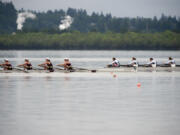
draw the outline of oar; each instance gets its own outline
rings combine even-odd
[[[164,64],[157,64],[156,67],[172,67],[170,65]],[[148,65],[144,64],[146,65],[138,65],[138,67],[150,67],[152,66]],[[176,67],[180,67],[180,65],[176,65]]]
[[[60,70],[64,70],[65,72],[64,66],[58,65],[55,67],[55,69]]]
[[[32,67],[31,71],[32,70],[44,70],[44,69],[36,67]],[[24,67],[22,66],[16,66],[19,67]],[[25,70],[26,70],[26,69],[25,68]],[[28,71],[28,70],[27,69],[27,71]]]
[[[42,65],[38,65],[39,67],[43,67],[44,68],[46,66]]]
[[[171,67],[171,65],[167,64],[160,64],[156,66],[163,67]]]
[[[134,67],[131,65],[120,65],[120,67]]]
[[[104,68],[114,68],[127,67],[135,67],[131,65],[126,64],[128,65],[121,65],[117,67],[110,66],[106,65],[108,66]],[[141,66],[141,65],[140,64],[140,66]]]
[[[59,67],[55,67],[54,69],[66,72],[75,72],[75,70],[73,69],[66,69]]]
[[[24,69],[18,67],[14,67],[11,69],[13,69],[24,72],[28,73],[28,71]]]
[[[31,68],[34,70],[45,70],[43,68],[33,67]]]
[[[72,70],[74,69],[75,70],[89,70],[85,68],[75,67],[73,65]],[[64,69],[64,66],[58,65],[58,67],[63,67]]]
[[[147,64],[139,64],[138,67],[153,67],[151,65]],[[161,65],[156,64],[157,67]]]
[[[72,67],[73,69],[84,70],[89,70],[89,69],[76,67]]]
[[[60,70],[64,70],[64,68],[56,67],[54,67],[55,69]]]
[[[166,64],[162,64],[157,66],[164,67],[171,67],[171,65]],[[176,65],[176,67],[180,67],[180,65]]]

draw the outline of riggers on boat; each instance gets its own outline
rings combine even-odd
[[[57,72],[61,73],[78,72],[154,72],[152,71],[161,72],[172,72],[172,71],[176,72],[180,72],[180,65],[178,65],[175,67],[162,66],[152,67],[147,67],[139,65],[138,67],[123,65],[119,66],[121,67],[111,67],[95,69],[78,68],[74,68],[69,70],[67,69],[61,68],[57,67],[59,68],[54,68],[54,72],[59,73]],[[52,71],[41,69],[36,69],[38,68],[34,69],[34,68],[31,70],[25,70],[21,68],[14,68],[11,70],[5,70],[1,69],[0,72],[1,73],[49,73]]]
[[[46,72],[46,73],[53,72],[138,72],[150,72],[154,71],[161,72],[169,71],[167,72],[176,71],[180,71],[180,65],[176,65],[174,60],[172,59],[174,58],[169,57],[169,61],[161,65],[158,65],[156,61],[152,58],[150,58],[150,60],[147,64],[143,65],[139,65],[139,64],[135,57],[132,57],[132,60],[127,64],[129,65],[120,65],[120,63],[116,58],[112,58],[112,60],[113,62],[105,68],[97,69],[90,69],[78,68],[72,67],[72,66],[68,58],[65,58],[63,64],[61,64],[55,65],[59,67],[58,68],[54,68],[49,58],[46,58],[44,63],[37,65],[39,66],[43,68],[44,69],[35,68],[34,69],[28,59],[25,59],[25,63],[20,65],[18,65],[18,67],[13,68],[7,59],[5,59],[5,63],[1,64],[0,65],[3,69],[0,69],[0,72],[3,73],[22,72],[28,73],[39,72],[37,73]],[[24,68],[19,68],[19,67],[23,67]]]
[[[147,67],[139,65],[138,67],[132,66],[125,66],[117,67],[107,68],[97,69],[97,72],[154,72],[152,71],[161,72],[170,72],[174,71],[176,72],[180,72],[180,66],[178,65],[175,67],[163,66],[151,67]]]

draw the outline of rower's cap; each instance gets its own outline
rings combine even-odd
[[[25,61],[29,61],[29,59],[27,58],[25,58]]]
[[[170,60],[172,60],[172,57],[169,57]]]
[[[4,61],[10,61],[8,59],[4,59]]]
[[[46,57],[46,60],[50,61],[50,58],[48,57]]]
[[[64,58],[64,60],[69,60],[69,58]]]

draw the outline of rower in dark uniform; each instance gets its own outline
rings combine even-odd
[[[10,63],[8,59],[5,59],[3,64],[0,64],[1,68],[2,66],[4,70],[12,70],[12,65]]]
[[[29,60],[29,59],[26,58],[24,62],[24,64],[18,65],[18,67],[22,67],[27,70],[32,70],[32,65]]]
[[[45,70],[50,70],[48,71],[53,72],[54,71],[53,66],[53,65],[50,60],[49,58],[46,58],[45,62],[41,64],[37,65],[43,67],[44,67]]]
[[[65,57],[64,62],[63,64],[59,64],[56,66],[63,66],[65,70],[72,70],[72,68],[73,70],[72,65],[68,58],[66,58]]]

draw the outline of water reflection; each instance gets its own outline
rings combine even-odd
[[[108,73],[107,75],[99,74],[85,74],[89,76],[77,75],[80,77],[72,76],[69,74],[65,74],[61,77],[51,77],[48,75],[45,77],[31,77],[27,76],[21,77],[0,77],[1,90],[0,93],[0,102],[1,106],[0,111],[0,130],[2,134],[13,134],[15,135],[24,134],[25,129],[27,135],[44,133],[48,135],[53,134],[57,135],[61,134],[65,135],[70,134],[94,134],[99,133],[116,135],[121,134],[129,135],[133,133],[138,134],[145,134],[149,135],[156,132],[160,135],[167,135],[170,133],[179,134],[179,116],[180,110],[177,106],[180,104],[179,90],[178,90],[180,79],[178,75],[170,74],[165,77],[164,75],[156,73],[147,73],[147,75],[139,74],[119,73],[116,79],[112,78],[112,75]],[[140,89],[136,87],[137,82],[141,82],[142,86]]]

